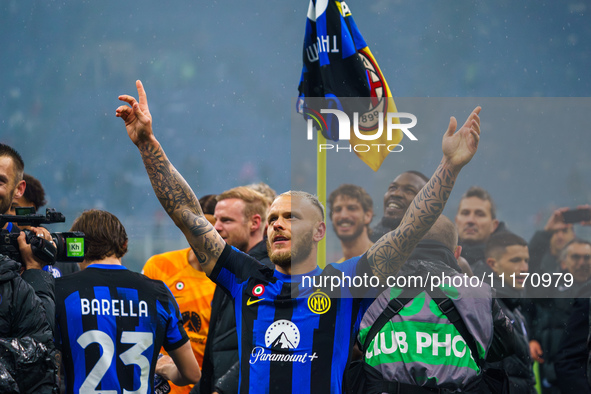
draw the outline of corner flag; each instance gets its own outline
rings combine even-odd
[[[344,1],[326,0],[310,0],[304,40],[302,77],[299,86],[300,102],[298,106],[306,106],[305,98],[322,97],[326,99],[327,108],[337,108],[349,114],[358,111],[359,118],[358,131],[365,136],[382,135],[372,141],[372,148],[367,151],[355,150],[356,144],[366,144],[366,140],[361,139],[352,131],[350,138],[350,143],[358,157],[376,172],[388,154],[386,146],[399,143],[402,138],[402,132],[396,129],[392,134],[390,141],[383,129],[387,113],[396,113],[397,111],[391,92],[376,61],[354,22],[349,8]],[[322,131],[327,139],[338,141],[338,124],[329,114],[326,118],[327,127],[323,127]],[[355,97],[368,98],[360,107],[352,108],[338,99]],[[378,123],[382,113],[382,125]],[[400,123],[395,117],[393,123]]]

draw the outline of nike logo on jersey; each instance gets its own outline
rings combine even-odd
[[[247,303],[247,306],[249,306],[261,301],[265,299],[264,298],[260,298],[252,300],[249,296],[249,300],[248,298],[246,305]]]

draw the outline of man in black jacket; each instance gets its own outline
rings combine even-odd
[[[511,320],[517,338],[514,354],[496,363],[491,363],[494,367],[506,370],[509,376],[510,384],[510,394],[535,394],[535,379],[532,367],[526,321],[521,312],[520,303],[523,294],[525,274],[528,270],[529,255],[527,243],[524,239],[508,231],[492,234],[487,243],[485,251],[486,264],[499,276],[493,285],[497,291],[498,302],[506,316]]]
[[[560,338],[565,332],[567,321],[571,313],[575,299],[591,278],[591,242],[576,237],[566,245],[557,257],[563,280],[555,282],[556,286],[549,287],[543,294],[546,298],[535,298],[529,307],[528,317],[531,321],[532,330],[530,347],[533,355],[537,357],[540,362],[540,376],[542,384],[542,394],[553,394],[561,392],[558,386],[558,376],[555,369],[555,362],[562,349]]]
[[[589,317],[590,311],[591,282],[587,282],[583,289],[576,296],[586,298],[576,298],[573,305],[572,312],[570,316],[560,342],[560,349],[555,364],[555,369],[557,377],[557,384],[562,393],[591,394],[591,377],[589,367],[590,356],[588,339],[590,330],[590,321]]]
[[[21,231],[18,241],[21,258],[25,271],[19,275],[22,265],[0,254],[0,377],[0,392],[50,393],[56,388],[56,368],[52,329],[55,317],[54,285],[53,278],[49,273],[42,271],[43,264],[34,257],[31,247],[25,240],[25,234]],[[22,196],[26,186],[23,179],[24,163],[20,155],[9,146],[0,143],[0,214],[8,213],[14,198]],[[43,228],[31,227],[31,231],[46,242],[52,242],[49,232]],[[3,231],[14,233],[20,232],[11,222]]]
[[[556,296],[557,291],[550,291],[546,288],[529,286],[526,291],[531,299],[524,305],[526,318],[535,323],[530,342],[530,350],[533,359],[540,363],[540,378],[542,382],[542,393],[547,394],[560,392],[557,386],[557,378],[554,367],[554,360],[556,353],[560,349],[559,338],[564,329],[564,324],[563,320],[567,318],[572,302],[561,295],[559,299],[548,298]],[[535,232],[528,245],[530,253],[530,272],[534,275],[548,274],[553,275],[561,273],[560,254],[567,244],[576,237],[574,225],[563,221],[562,213],[568,211],[568,206],[554,210],[543,229]]]

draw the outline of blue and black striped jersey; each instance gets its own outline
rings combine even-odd
[[[348,288],[339,288],[332,291],[316,289],[312,286],[303,286],[306,282],[305,277],[336,276],[351,276],[369,274],[370,270],[366,259],[357,257],[340,264],[332,264],[323,270],[318,267],[308,274],[289,276],[263,266],[249,256],[226,245],[210,277],[231,292],[234,299],[239,343],[240,375],[240,393],[342,393],[344,370],[349,361],[352,348],[362,315],[371,303],[375,295],[364,295],[371,298],[353,298]]]
[[[152,393],[154,372],[157,358],[162,346],[168,351],[178,348],[188,340],[176,302],[169,290],[161,281],[152,280],[141,274],[129,271],[124,266],[95,264],[80,272],[56,279],[56,342],[61,348],[65,370],[67,393],[99,392],[112,394],[125,392]]]

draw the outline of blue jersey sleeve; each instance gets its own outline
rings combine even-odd
[[[210,277],[212,281],[228,290],[235,298],[240,291],[242,286],[241,285],[256,273],[262,269],[269,269],[250,256],[227,244],[226,245],[215,266]]]
[[[157,307],[163,309],[167,315],[167,320],[165,336],[163,347],[167,352],[178,348],[188,341],[189,339],[183,326],[183,321],[179,309],[178,304],[169,289],[164,285],[169,295],[168,304],[165,308],[162,304]]]

